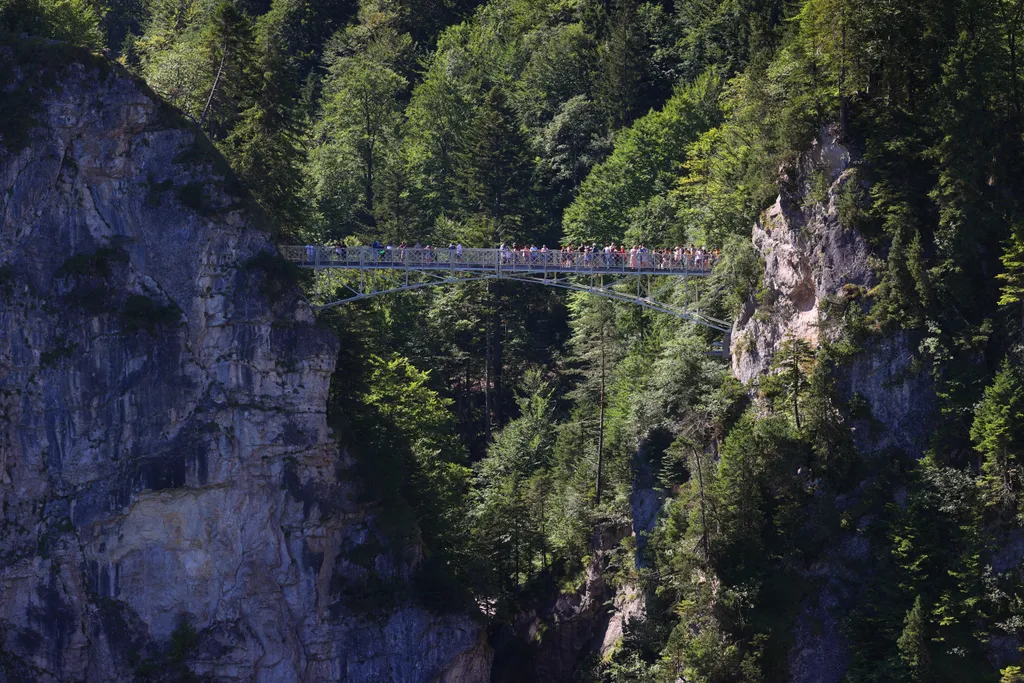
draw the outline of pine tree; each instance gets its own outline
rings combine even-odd
[[[801,427],[800,404],[801,397],[808,385],[806,377],[811,362],[814,358],[814,351],[809,342],[801,338],[789,337],[782,342],[773,359],[772,367],[778,374],[779,379],[783,382],[792,408],[795,425],[798,431]]]
[[[478,110],[469,135],[469,145],[458,169],[464,211],[467,215],[480,214],[492,220],[494,234],[486,236],[484,244],[494,245],[504,241],[519,242],[531,232],[528,222],[528,204],[524,203],[531,185],[532,165],[526,141],[506,103],[502,89],[494,88],[488,92]]]
[[[901,658],[911,680],[915,682],[923,682],[929,680],[930,660],[925,632],[926,625],[921,597],[917,596],[912,608],[905,617],[903,630],[897,642]]]
[[[983,400],[977,406],[971,430],[971,437],[976,447],[982,454],[982,475],[980,481],[989,504],[1010,511],[1018,511],[1024,475],[1021,470],[1021,457],[1024,453],[1024,381],[1018,368],[1005,359],[1001,369],[990,386],[986,390]]]
[[[373,38],[356,40],[351,29],[331,39],[325,60],[328,74],[324,84],[324,102],[321,115],[314,125],[312,135],[314,147],[307,170],[311,182],[314,204],[326,226],[325,233],[339,236],[371,228],[379,238],[376,228],[380,210],[378,199],[384,181],[395,178],[387,171],[402,164],[398,148],[402,121],[402,106],[399,98],[407,87],[406,79],[394,71]],[[350,54],[351,46],[357,46],[361,52]]]
[[[1018,306],[1020,311],[1020,317],[1017,323],[1018,343],[1024,350],[1024,232],[1017,231],[1012,236],[1001,257],[1004,272],[996,276],[1003,284],[999,301],[999,306]]]
[[[0,5],[0,32],[8,32],[15,35],[26,33],[35,37],[64,41],[96,49],[103,47],[104,39],[100,27],[100,17],[94,5],[87,0],[4,0]]]
[[[216,140],[223,139],[229,134],[241,112],[249,107],[259,90],[257,78],[253,65],[260,63],[255,54],[254,27],[251,18],[241,12],[233,0],[223,0],[216,6],[211,19],[204,32],[203,38],[209,59],[210,71],[213,77],[205,104],[198,117],[199,126]]]
[[[259,61],[259,92],[248,108],[242,111],[225,144],[229,159],[236,171],[259,202],[284,228],[294,232],[302,225],[304,209],[301,199],[302,181],[301,165],[303,158],[300,143],[302,134],[297,106],[299,80],[292,61],[288,57],[284,33],[289,5],[277,1],[270,12],[260,18],[257,31],[257,54]]]
[[[616,129],[628,124],[637,110],[644,81],[644,53],[643,36],[638,24],[636,0],[621,0],[610,18],[608,34],[598,51],[601,69],[597,87],[599,101],[605,104],[610,129]]]

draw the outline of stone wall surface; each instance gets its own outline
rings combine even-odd
[[[85,54],[53,68],[51,85],[33,89],[24,65],[4,92],[20,89],[39,99],[36,124],[26,147],[0,145],[0,681],[129,681],[187,670],[220,681],[440,681],[463,683],[486,680],[491,657],[479,621],[465,614],[437,616],[402,600],[371,615],[353,611],[345,595],[358,590],[369,569],[351,559],[353,550],[379,536],[347,454],[339,448],[327,425],[326,406],[337,350],[337,339],[319,327],[295,285],[287,283],[263,221],[206,140],[135,79]],[[386,580],[406,581],[419,555],[411,550],[377,556],[373,563]],[[18,49],[0,46],[0,62]]]

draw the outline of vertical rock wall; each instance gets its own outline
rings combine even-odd
[[[23,59],[2,91],[39,99],[32,134],[23,148],[8,137],[0,147],[0,680],[110,681],[191,671],[227,681],[484,681],[491,658],[479,624],[466,615],[437,616],[401,602],[371,615],[354,612],[345,598],[368,570],[351,559],[353,550],[375,537],[372,515],[358,501],[359,486],[327,427],[326,403],[338,342],[318,327],[283,266],[259,217],[212,148],[141,84],[102,61],[80,52],[61,65],[36,66]],[[414,559],[380,555],[374,562],[387,579],[406,580]],[[0,61],[18,64],[21,46],[0,47]],[[51,69],[44,81],[32,69]]]

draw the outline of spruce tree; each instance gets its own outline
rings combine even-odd
[[[911,681],[922,682],[929,680],[930,660],[925,632],[926,626],[925,617],[921,597],[917,595],[912,609],[908,611],[904,621],[904,628],[897,642],[900,655],[902,661]]]

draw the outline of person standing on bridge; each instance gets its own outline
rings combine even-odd
[[[460,241],[456,247],[456,259],[459,263],[463,262],[463,247]]]
[[[306,252],[307,262],[312,263],[314,262],[315,248],[311,245],[306,245]]]

